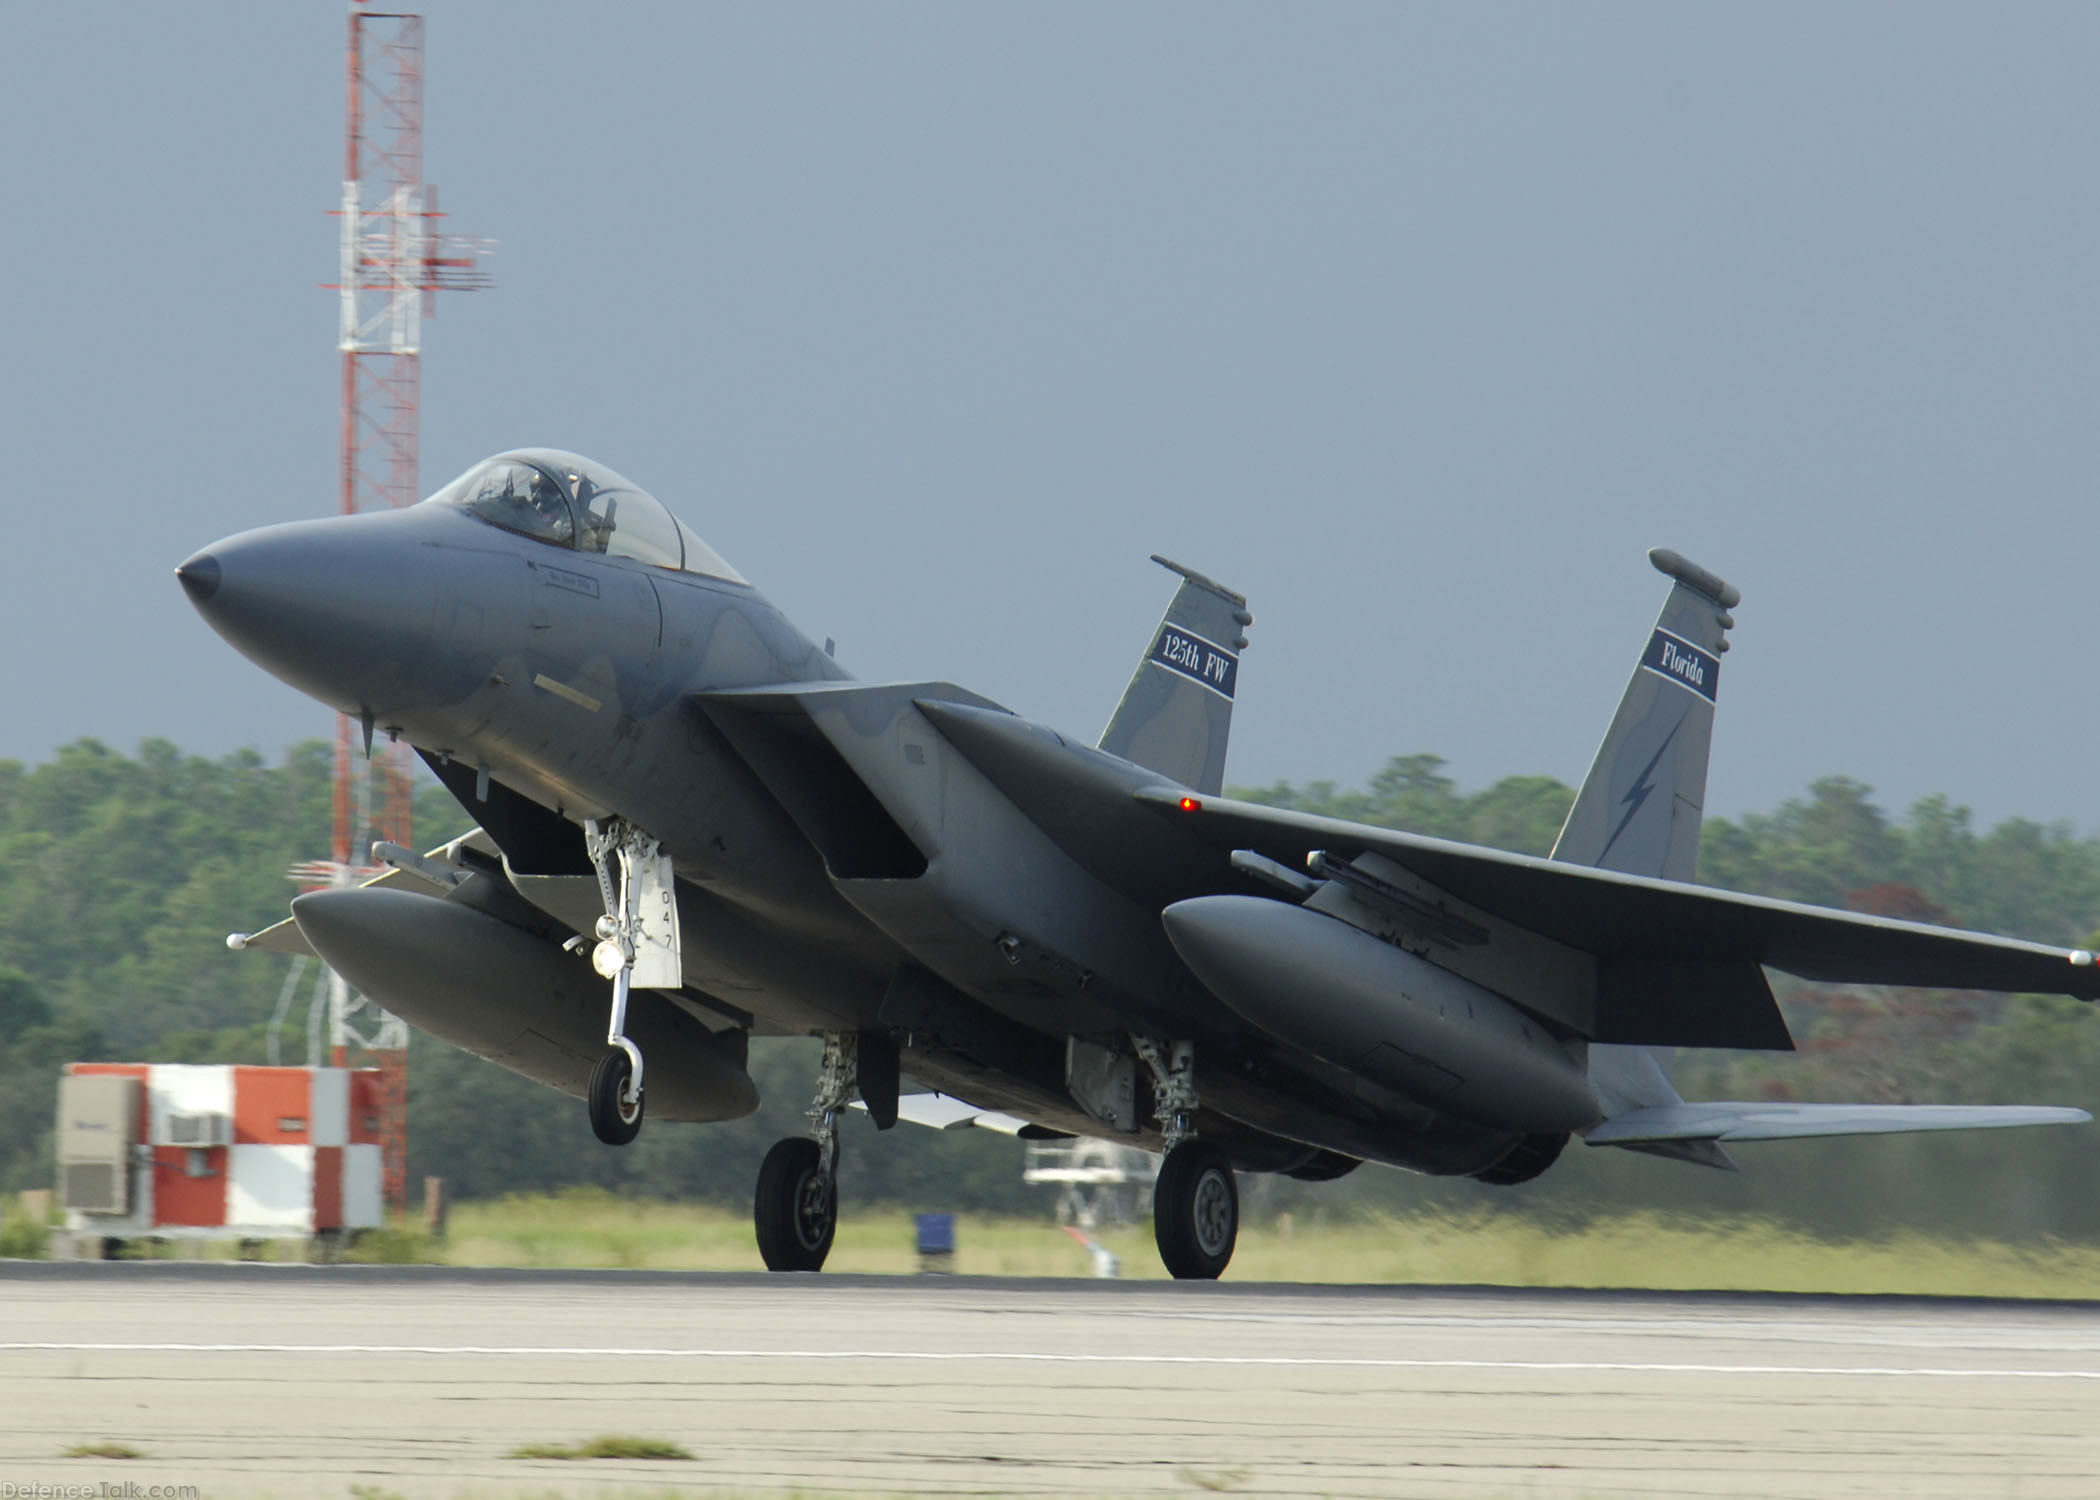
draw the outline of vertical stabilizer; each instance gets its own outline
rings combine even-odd
[[[1720,666],[1740,591],[1666,548],[1649,552],[1651,564],[1675,581],[1551,855],[1557,860],[1644,876],[1690,881],[1695,877]],[[1674,1049],[1593,1044],[1589,1050],[1590,1076],[1608,1118],[1639,1108],[1682,1103],[1669,1078]],[[1641,1147],[1655,1153],[1729,1170],[1734,1165],[1724,1150],[1711,1141],[1674,1141]]]
[[[1675,582],[1552,853],[1553,859],[1631,874],[1690,881],[1695,874],[1706,779],[1721,662],[1740,591],[1670,550],[1651,550],[1650,562]]]
[[[1183,580],[1100,740],[1099,748],[1211,796],[1221,792],[1240,653],[1247,645],[1244,629],[1253,622],[1243,596],[1194,571],[1155,554],[1151,560],[1179,575]]]

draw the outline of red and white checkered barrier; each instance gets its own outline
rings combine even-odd
[[[151,1154],[133,1165],[130,1213],[121,1217],[95,1215],[94,1232],[105,1234],[262,1237],[375,1227],[383,1223],[379,1093],[376,1073],[367,1070],[229,1065],[74,1063],[66,1068],[68,1075],[117,1075],[140,1080],[134,1140]]]

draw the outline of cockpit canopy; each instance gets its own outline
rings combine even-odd
[[[580,456],[556,450],[532,449],[510,452],[480,463],[432,495],[426,503],[456,506],[497,527],[558,547],[636,560],[650,565],[744,583],[742,576],[653,497],[613,471]]]

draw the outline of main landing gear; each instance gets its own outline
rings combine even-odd
[[[820,1271],[832,1245],[837,1223],[838,1114],[853,1098],[858,1086],[858,1035],[850,1032],[825,1033],[825,1050],[816,1093],[808,1112],[814,1136],[783,1139],[775,1144],[764,1159],[758,1177],[754,1206],[756,1236],[762,1259],[770,1271]]]
[[[1156,1113],[1167,1150],[1153,1192],[1155,1240],[1164,1266],[1175,1279],[1216,1279],[1225,1270],[1235,1248],[1239,1213],[1236,1184],[1229,1159],[1216,1146],[1195,1137],[1193,1122],[1199,1101],[1194,1087],[1193,1044],[1183,1041],[1164,1046],[1148,1038],[1133,1037],[1133,1047],[1153,1075]]]
[[[596,925],[592,964],[598,974],[612,982],[613,995],[608,1026],[608,1048],[593,1069],[586,1096],[593,1132],[607,1145],[624,1145],[636,1138],[643,1120],[643,1059],[639,1048],[624,1034],[630,992],[633,987],[675,989],[683,984],[672,862],[655,838],[621,819],[585,823],[586,845],[596,873],[605,910]]]

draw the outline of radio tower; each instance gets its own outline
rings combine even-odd
[[[470,291],[491,284],[479,263],[490,243],[440,233],[436,189],[423,182],[423,17],[381,12],[353,3],[348,11],[346,156],[340,208],[339,350],[342,358],[340,508],[343,514],[414,504],[419,498],[418,450],[421,331],[439,290]],[[336,724],[332,859],[298,866],[293,877],[310,886],[348,884],[379,872],[368,865],[370,844],[380,837],[412,848],[412,759],[405,743],[373,742],[374,724],[339,715]],[[330,975],[330,1061],[341,1067],[355,1060],[379,1072],[384,1198],[396,1210],[406,1205],[406,1025]]]

